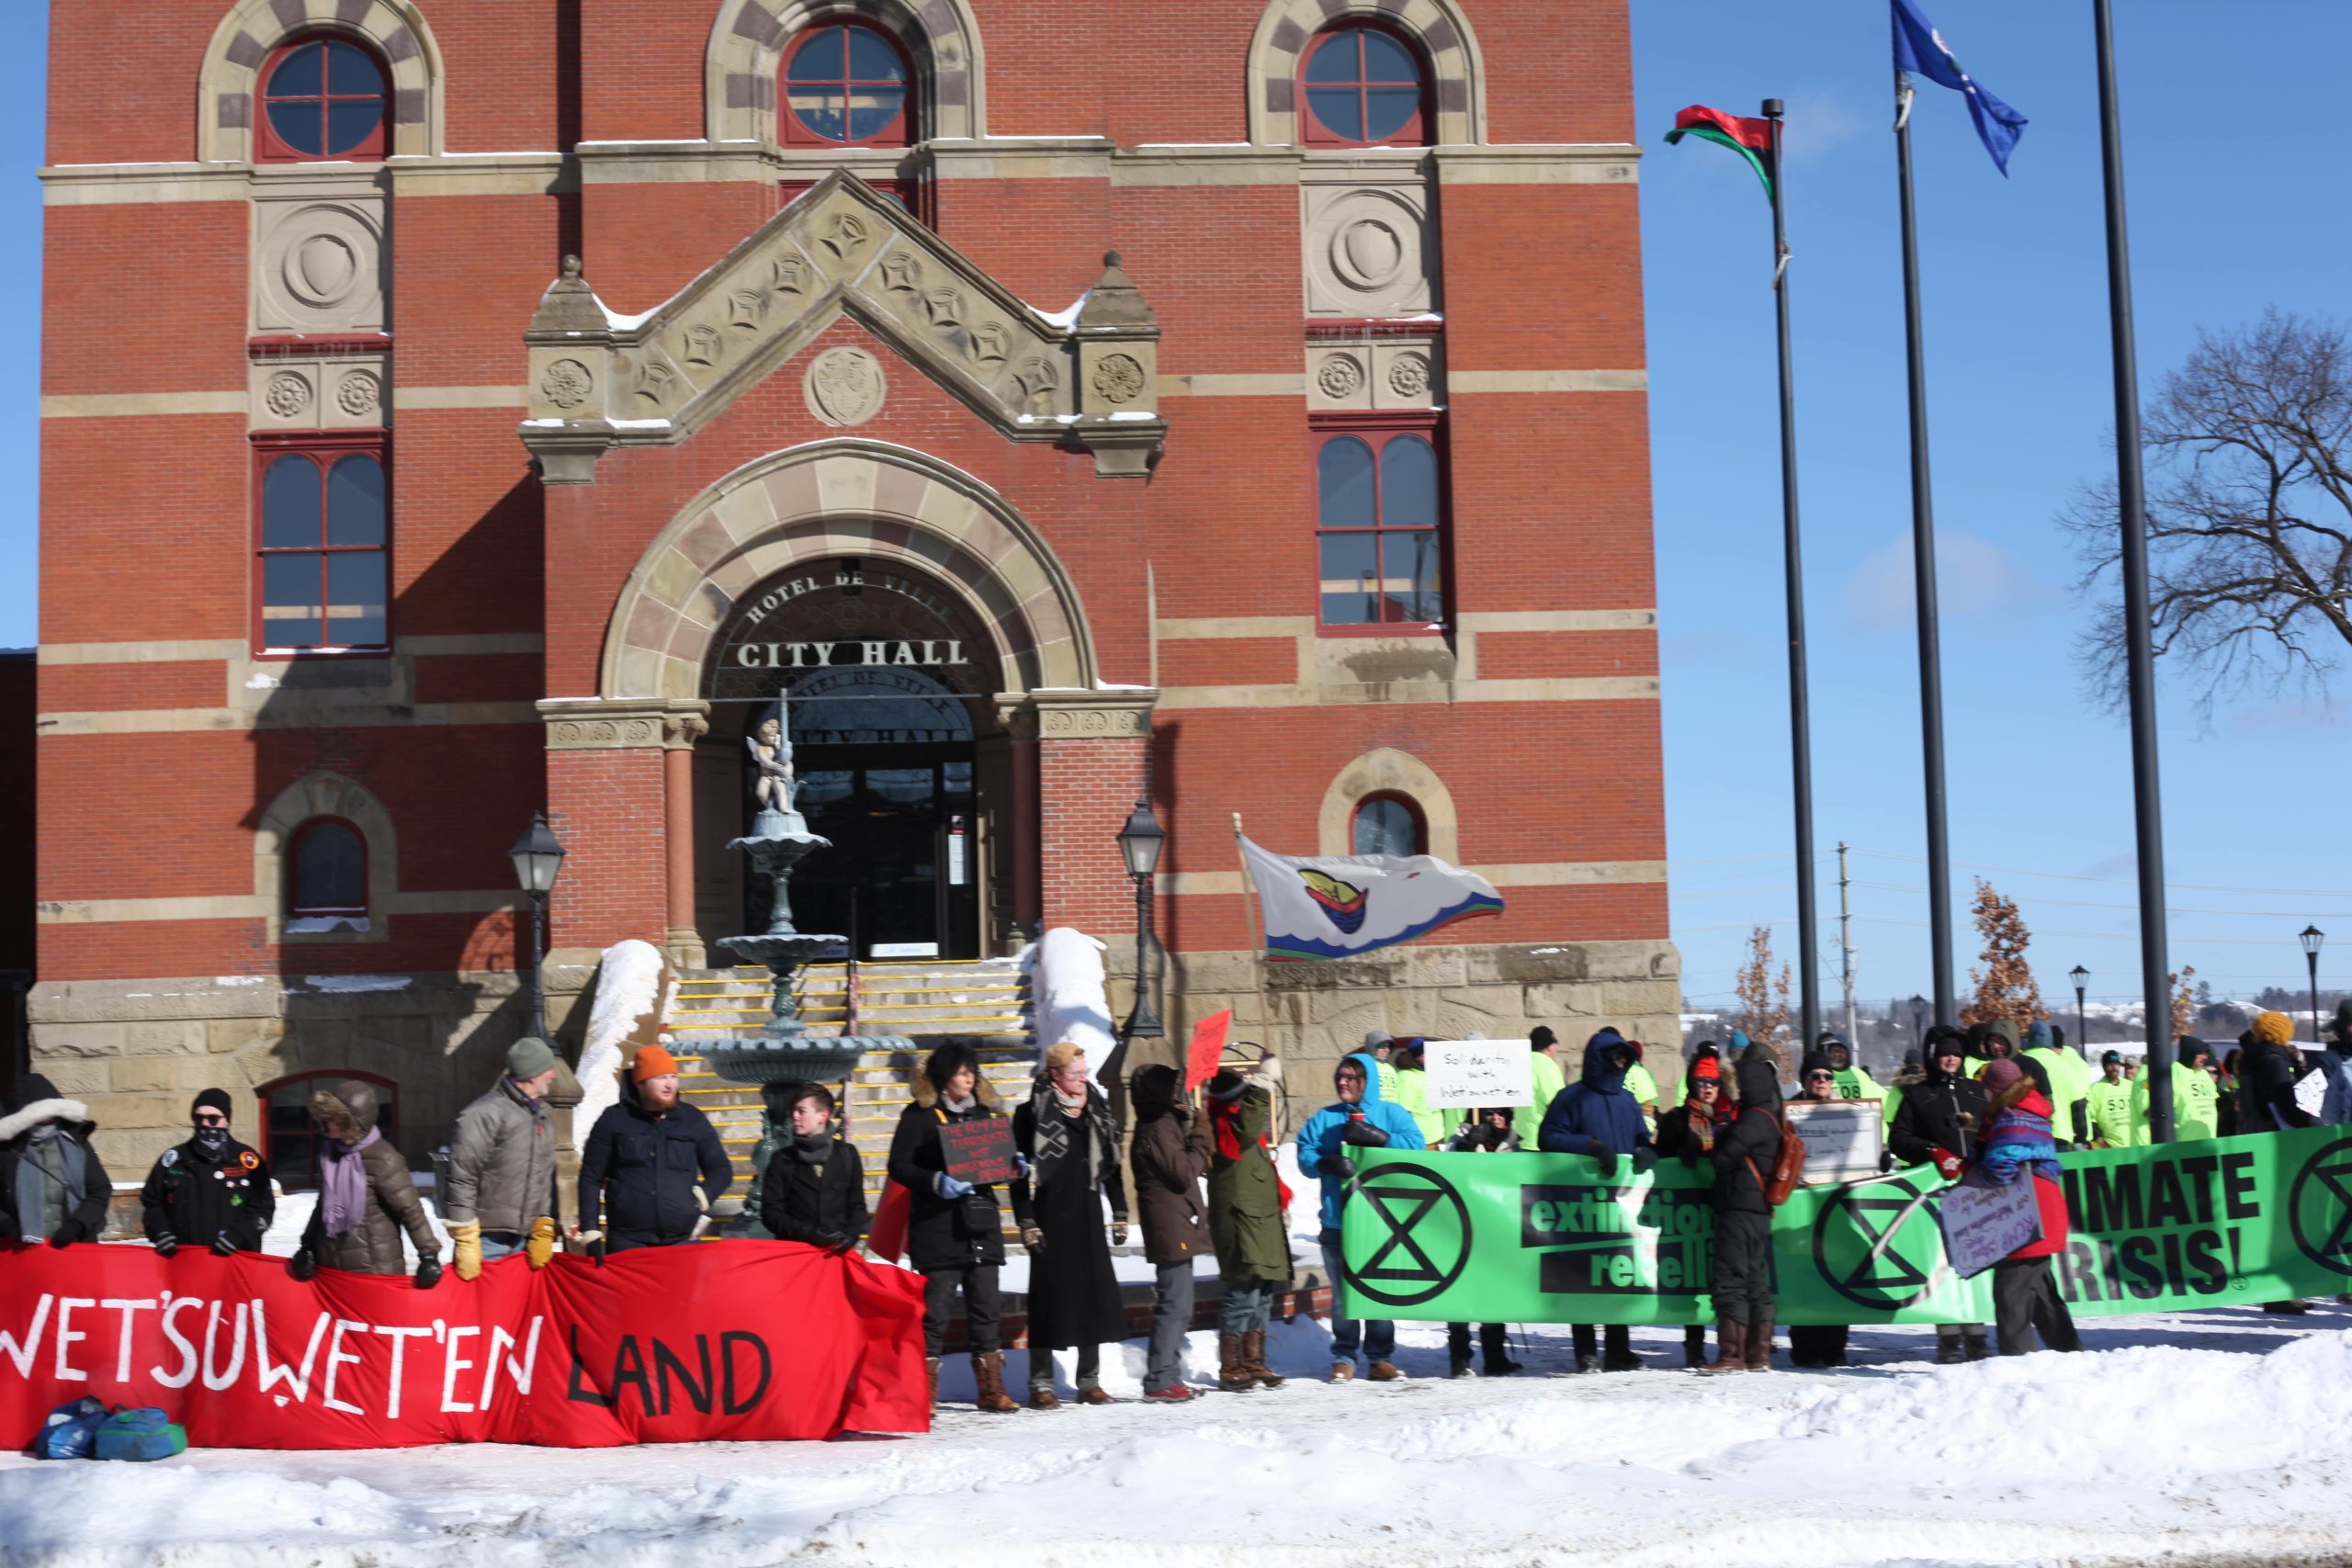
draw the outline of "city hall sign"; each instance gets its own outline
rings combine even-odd
[[[707,694],[713,701],[764,701],[785,694],[813,672],[854,669],[921,670],[949,693],[983,695],[993,687],[984,667],[994,663],[994,646],[970,610],[942,586],[899,571],[869,570],[862,561],[846,559],[815,564],[770,580],[740,598],[723,626],[706,672]]]

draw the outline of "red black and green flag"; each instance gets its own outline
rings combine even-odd
[[[1708,107],[1694,105],[1679,111],[1674,129],[1666,135],[1665,141],[1671,146],[1687,135],[1713,141],[1731,149],[1747,160],[1762,182],[1769,201],[1776,200],[1777,170],[1770,119],[1734,116]]]

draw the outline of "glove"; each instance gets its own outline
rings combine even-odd
[[[557,1224],[551,1217],[542,1216],[534,1222],[524,1248],[528,1267],[535,1270],[543,1269],[553,1255],[557,1239]]]
[[[1189,1125],[1194,1115],[1194,1108],[1189,1100],[1180,1099],[1172,1104],[1171,1112],[1182,1125]]]
[[[62,1249],[75,1243],[88,1239],[88,1229],[79,1219],[68,1218],[62,1222],[57,1230],[49,1239],[52,1247]]]
[[[1025,1179],[1030,1176],[1033,1168],[1031,1161],[1025,1156],[1016,1152],[1012,1157],[1017,1179]]]
[[[1357,1175],[1357,1168],[1352,1160],[1341,1155],[1334,1154],[1324,1157],[1321,1164],[1326,1172],[1335,1174],[1344,1181],[1351,1179]]]
[[[239,1249],[236,1244],[223,1233],[216,1235],[209,1245],[209,1250],[213,1255],[224,1258],[234,1257]]]
[[[317,1262],[314,1253],[306,1248],[296,1252],[288,1260],[288,1270],[289,1277],[300,1282],[307,1282],[313,1279],[317,1270]]]
[[[1385,1146],[1389,1141],[1389,1134],[1365,1121],[1349,1120],[1342,1124],[1340,1134],[1341,1142],[1354,1145],[1374,1147]]]
[[[414,1274],[415,1287],[419,1290],[429,1290],[435,1288],[442,1279],[443,1268],[436,1256],[425,1256],[420,1259]]]
[[[1122,1222],[1114,1222],[1111,1228],[1111,1240],[1114,1247],[1122,1247],[1127,1244],[1129,1237],[1129,1225]]]
[[[956,1179],[943,1171],[934,1175],[933,1187],[935,1194],[943,1200],[953,1201],[965,1197],[974,1190],[973,1184]]]
[[[1958,1156],[1941,1147],[1937,1147],[1931,1151],[1930,1162],[1942,1177],[1949,1180],[1958,1179],[1962,1169],[1962,1163]]]
[[[837,1236],[829,1239],[824,1247],[831,1254],[837,1257],[843,1256],[854,1250],[857,1246],[857,1238],[854,1236]]]
[[[152,1237],[153,1247],[157,1256],[168,1259],[175,1256],[179,1245],[175,1237],[167,1231]]]
[[[1032,1250],[1039,1249],[1042,1246],[1043,1236],[1042,1229],[1035,1225],[1029,1225],[1022,1228],[1019,1234],[1023,1247]]]
[[[453,1269],[461,1280],[472,1281],[480,1276],[482,1267],[481,1242],[481,1227],[478,1220],[449,1225],[448,1231],[453,1246]]]
[[[1614,1150],[1603,1141],[1595,1137],[1591,1158],[1595,1159],[1600,1175],[1604,1178],[1614,1177],[1618,1165],[1618,1156]]]
[[[1654,1146],[1645,1145],[1636,1146],[1630,1157],[1635,1174],[1644,1174],[1651,1171],[1657,1163],[1657,1156]]]

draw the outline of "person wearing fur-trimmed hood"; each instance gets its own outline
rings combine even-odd
[[[96,1239],[104,1227],[112,1185],[90,1138],[96,1126],[84,1102],[62,1096],[44,1075],[29,1072],[20,1081],[0,1122],[0,1239],[37,1242],[45,1239],[57,1247]]]
[[[914,1269],[925,1277],[923,1336],[933,1398],[951,1310],[961,1289],[967,1324],[967,1340],[979,1408],[999,1414],[1018,1410],[1002,1383],[1000,1274],[1005,1258],[999,1198],[993,1185],[975,1185],[948,1175],[942,1126],[1002,1114],[1001,1100],[981,1073],[977,1051],[958,1039],[937,1046],[909,1077],[911,1099],[901,1113],[887,1161],[889,1177],[908,1192],[907,1253]]]
[[[1101,1089],[1090,1079],[1083,1047],[1063,1041],[1048,1048],[1030,1096],[1012,1116],[1014,1145],[1030,1166],[1010,1187],[1012,1210],[1030,1259],[1028,1325],[1031,1408],[1055,1408],[1053,1350],[1077,1350],[1076,1385],[1080,1401],[1090,1405],[1114,1403],[1100,1382],[1101,1344],[1125,1337],[1125,1313],[1109,1247],[1126,1243],[1129,1219],[1125,1189],[1120,1169],[1120,1128]],[[1112,1217],[1107,1239],[1102,1215],[1102,1200],[1107,1197]]]
[[[404,1159],[377,1127],[379,1100],[374,1085],[352,1078],[312,1092],[308,1105],[321,1156],[319,1200],[288,1271],[297,1280],[310,1280],[320,1266],[349,1272],[393,1276],[406,1272],[401,1237],[405,1230],[419,1257],[414,1277],[418,1289],[433,1289],[440,1280],[439,1249]]]

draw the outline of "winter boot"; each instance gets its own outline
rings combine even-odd
[[[1645,1364],[1631,1348],[1629,1327],[1623,1325],[1607,1325],[1604,1338],[1605,1351],[1602,1363],[1603,1371],[1609,1372],[1644,1371]]]
[[[1027,1404],[1028,1408],[1035,1410],[1047,1410],[1057,1408],[1061,1403],[1049,1385],[1033,1384],[1030,1390]]]
[[[1521,1371],[1521,1364],[1509,1359],[1506,1330],[1501,1324],[1481,1325],[1480,1339],[1484,1375],[1489,1377],[1508,1376]]]
[[[1773,1344],[1774,1321],[1773,1309],[1768,1306],[1760,1317],[1750,1321],[1747,1325],[1743,1347],[1744,1363],[1747,1370],[1753,1371],[1770,1371]]]
[[[1367,1374],[1369,1381],[1381,1382],[1402,1381],[1405,1375],[1389,1360],[1374,1360],[1370,1363]]]
[[[1467,1324],[1450,1324],[1448,1330],[1448,1379],[1459,1379],[1468,1374],[1473,1365],[1469,1332]]]
[[[1746,1324],[1736,1319],[1726,1317],[1719,1319],[1717,1324],[1718,1353],[1716,1359],[1697,1368],[1702,1374],[1714,1375],[1747,1371],[1745,1356],[1745,1346],[1748,1329]]]
[[[1967,1333],[1964,1337],[1964,1357],[1967,1361],[1975,1361],[1986,1359],[1990,1353],[1986,1337],[1979,1325],[1975,1332]]]
[[[1243,1336],[1242,1358],[1244,1366],[1249,1374],[1260,1386],[1270,1389],[1281,1387],[1285,1380],[1272,1371],[1266,1361],[1267,1329],[1252,1329]]]
[[[971,1359],[976,1387],[976,1408],[991,1413],[1014,1413],[1020,1408],[1005,1389],[1002,1379],[1003,1354],[999,1351],[976,1355]]]
[[[1253,1388],[1255,1381],[1246,1360],[1246,1335],[1219,1335],[1219,1387],[1227,1392],[1249,1392]]]
[[[1357,1370],[1351,1361],[1334,1359],[1331,1364],[1328,1381],[1333,1383],[1341,1383],[1354,1380]]]
[[[1687,1368],[1695,1370],[1708,1366],[1704,1344],[1704,1325],[1693,1324],[1685,1327],[1684,1347]]]
[[[937,1391],[940,1365],[940,1359],[936,1357],[926,1358],[929,1404],[935,1411],[937,1403]]]
[[[1939,1336],[1934,1357],[1935,1363],[1939,1365],[1961,1364],[1967,1359],[1964,1345],[1960,1336],[1954,1335],[1950,1337]]]

